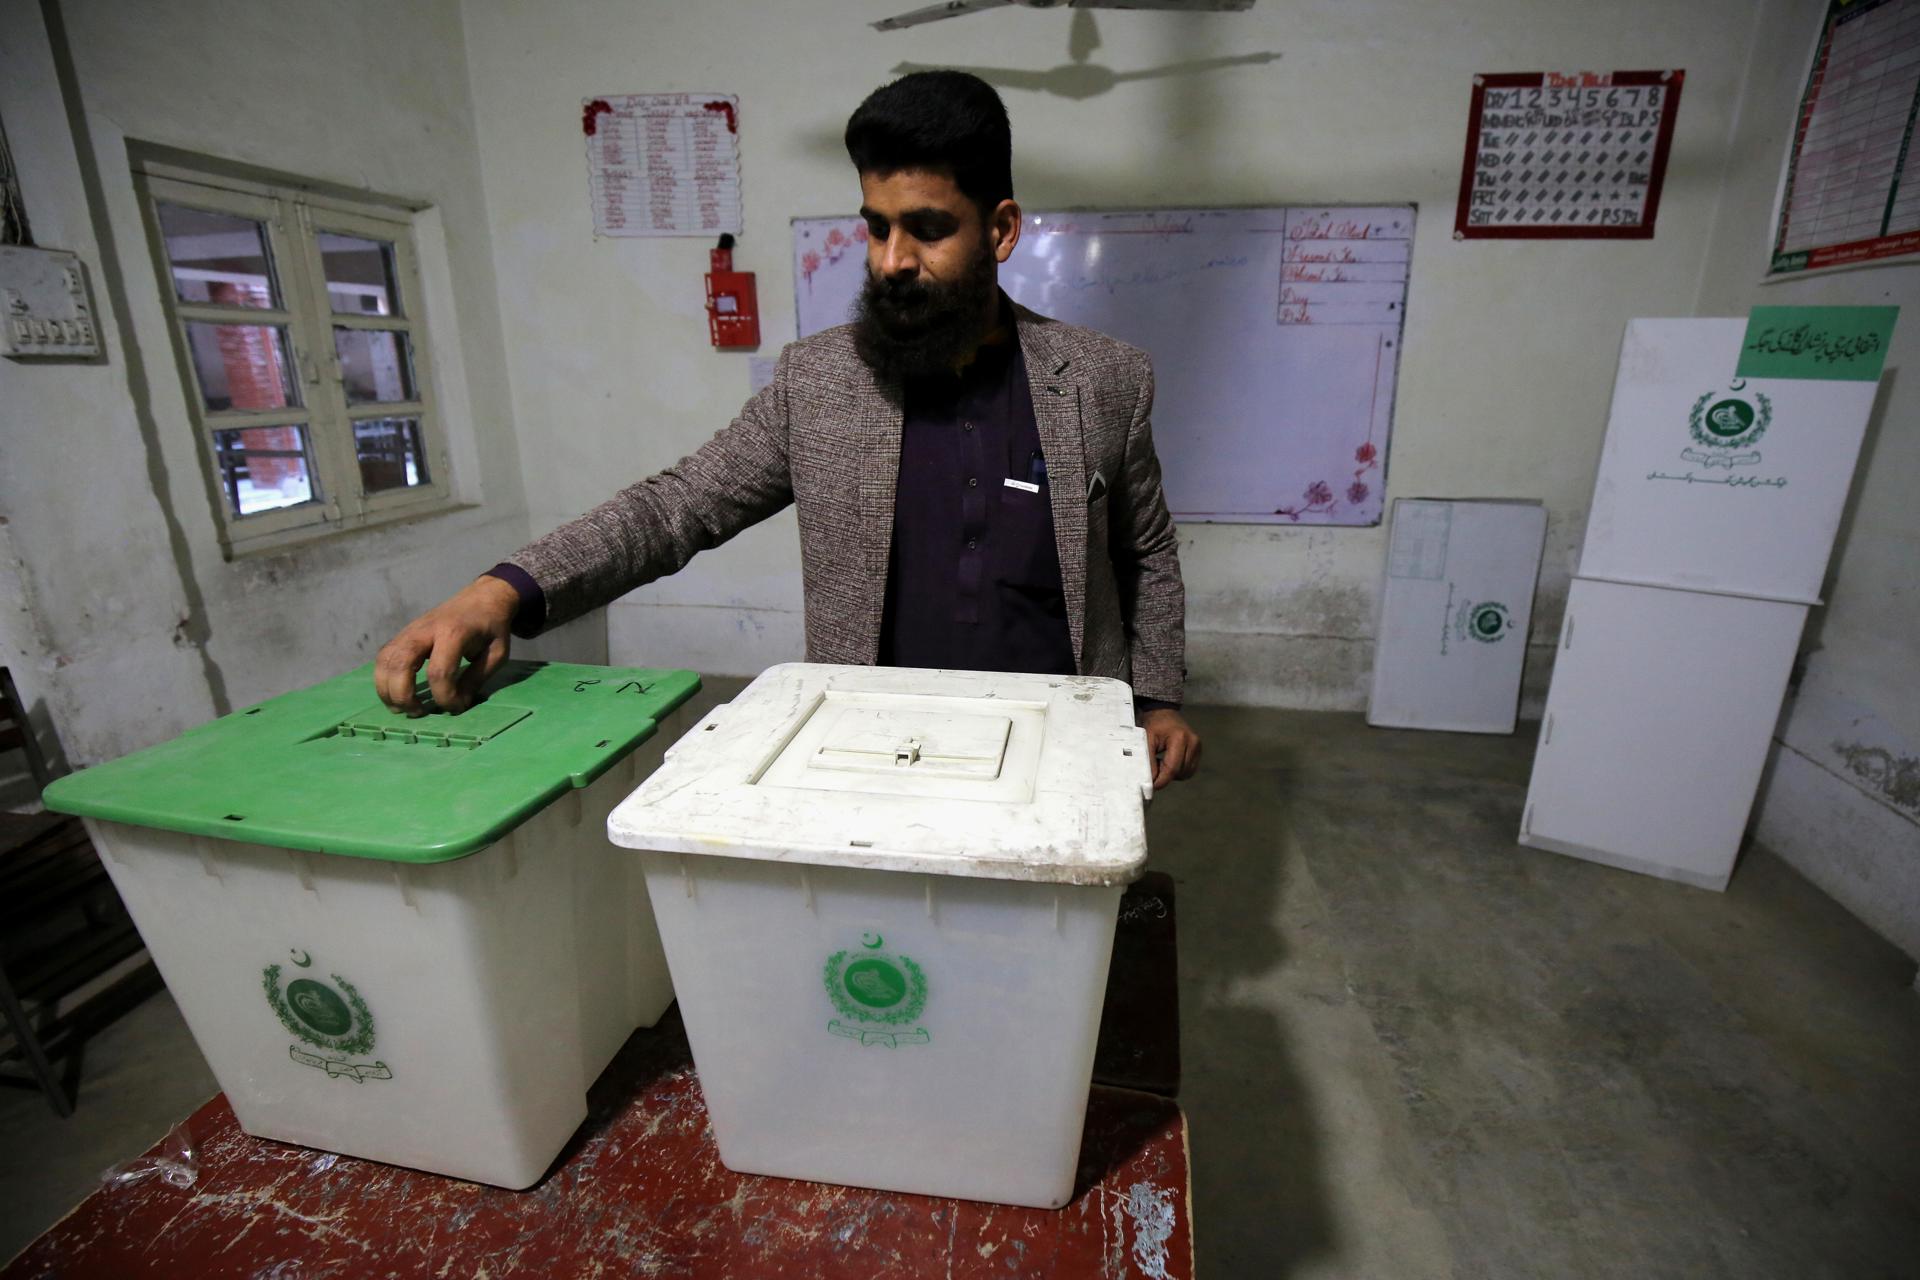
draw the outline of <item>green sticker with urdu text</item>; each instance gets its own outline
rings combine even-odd
[[[1761,378],[1875,381],[1880,375],[1899,310],[1898,306],[1845,306],[1837,307],[1756,307],[1751,311],[1735,378]]]

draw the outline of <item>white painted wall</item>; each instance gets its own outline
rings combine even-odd
[[[13,552],[10,526],[0,521],[0,665],[10,670],[28,728],[53,771],[60,771],[64,762],[60,759],[58,741],[44,689],[47,682],[39,667],[45,651],[39,637],[38,621],[23,580],[18,559]],[[38,810],[38,784],[23,753],[11,750],[0,755],[0,810],[23,812]]]
[[[1696,307],[1700,314],[1740,315],[1753,305],[1901,305],[1903,309],[1825,589],[1826,607],[1814,611],[1801,647],[1804,673],[1781,724],[1756,820],[1755,835],[1878,930],[1920,958],[1920,680],[1920,506],[1912,497],[1913,479],[1920,474],[1920,263],[1863,268],[1763,286],[1772,204],[1825,0],[1770,0],[1763,8],[1740,124],[1730,144],[1728,174]]]
[[[334,673],[367,659],[397,626],[525,540],[528,528],[512,424],[458,6],[451,0],[403,5],[337,0],[321,5],[253,0],[177,0],[161,6],[70,0],[60,6],[84,118],[78,135],[70,126],[55,68],[61,41],[25,1],[0,5],[0,108],[19,161],[31,225],[40,244],[77,250],[86,262],[106,338],[106,360],[98,365],[0,363],[5,463],[0,469],[0,510],[38,625],[26,634],[29,698],[45,697],[73,762],[89,764],[168,737],[221,711]],[[126,146],[133,139],[430,203],[421,231],[442,280],[435,365],[447,385],[456,487],[480,505],[402,526],[351,534],[280,554],[223,560],[132,187]]]
[[[579,114],[582,97],[613,92],[721,91],[741,93],[746,225],[736,262],[758,273],[766,353],[793,337],[788,218],[852,210],[858,190],[839,135],[858,99],[910,62],[1007,69],[1034,87],[1002,87],[1014,121],[1016,193],[1040,208],[1416,201],[1421,204],[1388,494],[1544,499],[1551,517],[1529,687],[1541,691],[1600,442],[1620,335],[1630,316],[1691,314],[1709,242],[1755,9],[1744,0],[1699,3],[1379,0],[1331,6],[1264,2],[1242,16],[1101,13],[1091,20],[1099,41],[1076,66],[1069,12],[1001,11],[883,35],[864,23],[907,6],[904,0],[787,3],[573,0],[569,4],[467,4],[469,58],[531,513],[537,531],[554,525],[689,451],[727,421],[747,394],[745,359],[708,348],[701,308],[706,242],[592,238]],[[1689,72],[1656,240],[1644,243],[1455,243],[1450,238],[1472,74],[1478,72],[1676,67]],[[1193,698],[1313,707],[1363,706],[1384,548],[1383,530],[1194,526],[1183,529]],[[800,652],[798,561],[790,514],[699,561],[678,579],[638,591],[612,612],[615,654],[740,673]],[[1255,51],[1282,55],[1269,65],[1118,80],[1116,76]]]
[[[838,136],[859,97],[912,62],[1005,70],[1021,199],[1047,207],[1419,201],[1421,207],[1389,495],[1537,497],[1551,514],[1529,690],[1542,691],[1604,422],[1619,333],[1633,315],[1737,314],[1756,302],[1917,302],[1919,267],[1878,268],[1762,289],[1756,285],[1774,184],[1820,0],[1422,3],[1263,4],[1241,17],[1001,12],[885,36],[863,25],[907,1],[570,0],[566,3],[178,0],[163,6],[68,0],[61,7],[79,92],[81,133],[71,130],[38,5],[0,4],[0,97],[38,239],[86,259],[108,343],[101,365],[0,365],[0,588],[8,596],[0,652],[78,763],[103,759],[367,657],[399,623],[523,541],[692,449],[727,420],[747,393],[745,358],[708,349],[701,310],[702,240],[593,240],[578,119],[581,97],[608,92],[714,90],[742,93],[746,210],[741,266],[759,272],[768,354],[793,335],[787,218],[849,210],[857,191]],[[440,337],[460,485],[476,508],[231,564],[221,558],[128,175],[130,138],[433,203],[424,234],[445,247]],[[1899,330],[1883,401],[1759,817],[1759,834],[1889,936],[1920,953],[1920,853],[1912,788],[1920,739],[1914,581],[1920,514],[1902,487],[1920,468],[1920,391],[1902,371],[1920,343],[1920,306]],[[1672,67],[1689,71],[1657,239],[1639,243],[1457,244],[1449,238],[1471,74],[1482,71]],[[1194,698],[1344,709],[1362,706],[1383,552],[1383,530],[1199,526],[1183,529]],[[549,642],[550,656],[616,657],[746,673],[800,652],[798,553],[787,514]],[[1262,51],[1281,55],[1266,66],[1196,71],[1193,60]]]

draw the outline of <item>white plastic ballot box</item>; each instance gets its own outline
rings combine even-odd
[[[1522,823],[1520,843],[1714,890],[1725,888],[1739,851],[1808,607],[1801,604],[1575,578],[1571,588]]]
[[[1610,414],[1577,572],[1590,578],[1816,604],[1878,384],[1874,379],[1738,376],[1749,319],[1631,319],[1623,343]]]
[[[1387,571],[1383,585],[1367,721],[1376,726],[1493,733],[1513,733],[1530,628],[1532,605],[1546,527],[1546,511],[1538,501],[1398,499],[1393,503]]]
[[[246,1133],[506,1187],[527,1187],[541,1176],[586,1115],[586,1090],[631,1031],[659,1019],[674,993],[632,856],[606,843],[605,816],[655,761],[643,745],[700,686],[693,672],[511,662],[488,684],[486,700],[464,713],[405,718],[378,704],[368,667],[236,712],[160,745],[57,781],[45,794],[50,808],[81,815],[162,976]]]
[[[772,668],[674,744],[661,768],[611,814],[609,837],[640,855],[722,1161],[734,1171],[1039,1207],[1065,1205],[1074,1181],[1119,896],[1145,865],[1144,808],[1152,793],[1150,758],[1127,685],[1110,679],[791,664]]]

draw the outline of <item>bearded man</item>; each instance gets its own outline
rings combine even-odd
[[[379,654],[374,679],[385,704],[409,715],[425,714],[414,684],[423,662],[435,703],[462,711],[507,655],[511,636],[531,637],[681,568],[695,555],[795,503],[801,542],[809,662],[1103,676],[1130,682],[1155,758],[1155,787],[1193,775],[1201,742],[1182,716],[1185,594],[1149,422],[1154,385],[1147,355],[1107,336],[1045,318],[1010,301],[996,275],[1021,238],[1021,209],[1012,196],[1010,123],[997,93],[977,76],[937,70],[912,74],[874,91],[850,117],[844,139],[859,178],[867,237],[867,277],[853,322],[786,346],[773,379],[730,425],[692,455],[536,541],[403,629]]]

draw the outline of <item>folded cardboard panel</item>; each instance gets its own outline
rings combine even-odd
[[[1514,728],[1546,520],[1545,509],[1536,501],[1399,499],[1394,503],[1368,716],[1371,725],[1509,734]]]

